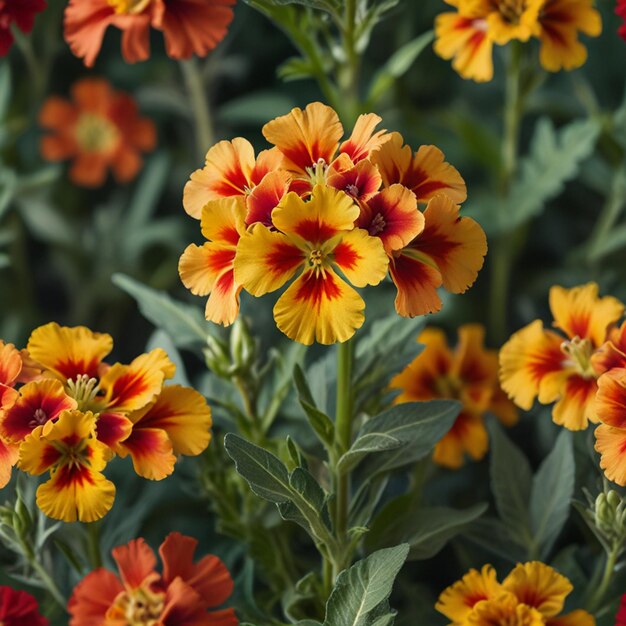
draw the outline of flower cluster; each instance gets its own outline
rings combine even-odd
[[[33,30],[35,15],[45,9],[47,4],[45,0],[21,0],[18,2],[15,0],[0,0],[0,57],[7,55],[14,41],[13,35],[11,31],[12,23],[23,32],[28,34]]]
[[[598,285],[590,283],[570,289],[554,286],[550,292],[550,305],[554,318],[554,324],[565,336],[544,328],[541,320],[536,320],[512,336],[502,349],[500,355],[500,375],[503,388],[519,407],[529,410],[536,396],[541,404],[555,403],[552,412],[554,422],[571,430],[585,430],[590,423],[602,422],[595,430],[597,452],[602,453],[601,465],[609,479],[622,485],[626,484],[626,346],[626,322],[618,325],[624,313],[624,305],[612,296],[598,297]]]
[[[402,390],[396,399],[396,403],[433,400],[437,398],[458,400],[464,405],[452,428],[436,445],[433,458],[436,463],[449,468],[458,468],[462,466],[466,454],[476,461],[482,459],[488,450],[488,434],[484,424],[483,415],[488,412],[495,414],[505,425],[510,426],[516,423],[518,415],[514,404],[508,400],[498,384],[498,357],[496,351],[484,349],[484,327],[477,324],[469,324],[460,327],[458,331],[459,340],[455,350],[450,349],[443,331],[433,328],[426,328],[416,340],[426,347],[403,371],[392,379],[390,387]]]
[[[15,590],[7,586],[0,586],[0,623],[4,626],[49,626],[49,621],[39,613],[39,609],[36,599],[26,592]]]
[[[602,27],[600,14],[593,6],[593,0],[444,0],[457,10],[441,14],[437,17],[435,27],[436,35],[435,52],[446,60],[453,59],[453,67],[461,76],[479,82],[490,81],[493,77],[493,45],[503,46],[514,40],[526,42],[532,37],[538,38],[541,44],[539,57],[542,66],[548,71],[571,70],[583,65],[587,57],[587,50],[579,40],[579,32],[592,36],[600,35]]]
[[[118,183],[128,182],[136,176],[142,165],[141,153],[153,150],[156,144],[156,133],[154,125],[150,120],[140,117],[135,100],[128,94],[115,91],[106,80],[97,78],[86,78],[76,82],[71,88],[72,102],[53,96],[48,98],[40,111],[39,120],[42,127],[51,131],[41,139],[41,154],[48,161],[75,159],[68,175],[74,183],[87,187],[101,186],[105,181],[109,167]]]
[[[202,234],[208,241],[202,246],[190,245],[181,256],[179,271],[184,285],[197,295],[210,295],[205,312],[208,320],[227,325],[237,318],[241,288],[258,297],[277,290],[296,277],[274,306],[275,323],[289,338],[306,344],[344,342],[364,323],[364,301],[354,288],[379,284],[389,273],[397,288],[396,309],[400,315],[413,317],[439,310],[442,304],[436,290],[441,286],[453,293],[463,293],[474,283],[486,252],[486,238],[480,226],[470,218],[460,216],[460,203],[466,199],[465,182],[436,146],[422,146],[415,154],[399,134],[375,130],[381,119],[373,114],[360,116],[349,138],[340,143],[344,130],[334,109],[320,103],[309,104],[304,111],[298,108],[265,124],[263,134],[274,147],[255,156],[252,145],[243,138],[220,142],[208,151],[204,168],[193,173],[183,192],[185,211],[201,221]]]
[[[148,59],[150,55],[150,28],[163,31],[167,55],[176,59],[189,59],[193,54],[203,57],[223,39],[233,18],[232,6],[236,0],[127,0],[70,0],[65,12],[65,39],[76,56],[83,59],[88,68],[93,66],[101,48],[104,34],[111,25],[122,31],[122,54],[127,63],[132,63]]]
[[[566,596],[574,589],[569,580],[550,567],[540,562],[535,561],[517,565],[501,583],[497,579],[496,571],[489,565],[485,565],[480,572],[472,569],[460,580],[442,592],[435,608],[451,621],[450,626],[493,626],[500,624],[531,626],[595,626],[595,618],[584,610],[577,610],[561,616]]]
[[[157,562],[156,556],[143,539],[137,539],[113,549],[112,554],[118,568],[119,576],[102,567],[90,573],[77,585],[69,602],[70,626],[91,626],[95,624],[115,624],[121,626],[132,626],[142,624],[158,624],[162,626],[237,626],[238,620],[233,609],[209,610],[222,605],[232,593],[233,581],[225,565],[217,556],[209,555],[194,563],[194,555],[197,545],[196,539],[174,532],[167,536],[158,551],[164,568],[161,573],[156,570]]]
[[[81,327],[70,328],[51,323],[33,330],[26,349],[20,352],[11,344],[0,342],[0,475],[3,487],[10,477],[11,467],[17,462],[19,468],[33,476],[50,472],[50,479],[37,489],[37,504],[47,516],[68,521],[94,521],[104,516],[114,503],[115,486],[101,473],[113,456],[130,457],[137,474],[147,479],[160,480],[173,473],[177,455],[199,455],[210,442],[211,412],[203,396],[193,389],[166,382],[174,375],[175,367],[162,349],[156,349],[141,355],[128,364],[108,364],[103,361],[113,347],[112,337]]]

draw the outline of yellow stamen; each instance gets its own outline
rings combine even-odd
[[[116,618],[119,612],[126,620],[127,626],[155,626],[160,623],[160,619],[164,608],[164,594],[152,591],[143,587],[139,587],[131,592],[123,594],[115,603],[114,607]]]
[[[84,375],[80,375],[74,380],[67,380],[66,389],[68,395],[75,399],[78,405],[78,410],[83,411],[97,409],[96,405],[96,399],[100,390],[97,379]]]
[[[312,267],[319,268],[323,263],[324,259],[324,255],[322,251],[318,249],[314,249],[316,250],[312,250],[309,256],[309,263]]]
[[[121,14],[137,14],[145,10],[153,0],[107,0],[109,5],[113,7],[116,13]]]
[[[561,351],[568,357],[567,362],[575,367],[580,375],[586,378],[595,378],[597,375],[593,367],[591,358],[593,354],[593,347],[589,339],[582,339],[577,336],[569,341],[564,341],[561,345]]]
[[[497,5],[498,10],[506,21],[512,24],[519,24],[520,19],[527,7],[527,0],[498,0]]]
[[[438,396],[438,397],[448,399],[456,399],[460,398],[460,395],[463,388],[462,382],[455,376],[448,375],[446,376],[441,376],[435,379],[434,384],[434,389]]]
[[[98,115],[90,113],[86,113],[80,116],[76,125],[75,132],[76,140],[83,150],[87,152],[95,152],[102,153],[111,151],[118,144],[120,137],[118,130],[112,122]]]

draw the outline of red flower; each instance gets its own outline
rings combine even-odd
[[[34,597],[27,593],[22,591],[18,591],[6,586],[0,586],[0,623],[4,626],[48,626],[48,620],[40,615],[37,602]]]
[[[71,617],[69,626],[99,626],[103,624],[114,624],[118,626],[129,626],[140,623],[157,623],[163,626],[237,626],[238,620],[233,609],[207,611],[223,604],[232,593],[233,581],[223,562],[217,556],[207,555],[195,563],[193,559],[197,541],[179,533],[170,533],[158,550],[164,568],[162,573],[156,572],[157,558],[141,537],[113,550],[113,557],[118,566],[119,577],[103,567],[87,575],[76,587],[68,605]]]
[[[625,20],[625,22],[618,31],[619,35],[626,41],[626,0],[617,0],[617,5],[615,11],[616,14]]]
[[[620,607],[616,616],[616,626],[626,626],[626,594],[624,594],[621,600]]]
[[[11,30],[11,24],[15,23],[20,30],[25,33],[30,33],[33,27],[35,14],[44,10],[47,6],[45,0],[0,0],[0,57],[7,54],[14,40]]]

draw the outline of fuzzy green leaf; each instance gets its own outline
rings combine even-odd
[[[334,440],[335,432],[334,423],[327,414],[317,408],[309,386],[300,366],[296,365],[294,368],[294,381],[298,395],[298,399],[307,417],[312,428],[322,443],[326,445],[332,445]]]

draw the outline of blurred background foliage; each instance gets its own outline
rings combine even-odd
[[[172,339],[182,351],[180,372],[210,397],[224,400],[230,392],[203,367],[202,332],[224,341],[227,334],[203,322],[200,300],[189,295],[178,279],[177,259],[189,242],[200,241],[197,223],[182,211],[182,189],[191,172],[202,165],[207,145],[198,145],[182,67],[165,55],[160,39],[154,38],[150,61],[130,66],[121,59],[119,32],[109,31],[94,70],[89,71],[72,55],[62,38],[62,0],[50,0],[48,10],[38,17],[33,37],[20,39],[8,58],[0,61],[0,338],[23,346],[34,327],[52,320],[112,334],[115,339],[114,359],[127,361],[143,350],[169,303],[151,291],[144,292],[142,315],[128,291],[141,294],[141,286],[115,274],[123,274],[189,305],[188,320],[153,340],[177,355]],[[363,97],[374,94],[373,110],[383,116],[383,128],[400,131],[409,145],[437,144],[466,179],[469,196],[467,211],[481,221],[491,241],[517,226],[516,256],[507,290],[506,336],[535,318],[548,319],[548,288],[554,284],[570,286],[594,279],[602,290],[626,301],[626,223],[622,217],[626,186],[626,109],[624,64],[626,45],[617,35],[618,18],[613,15],[614,1],[599,0],[605,24],[602,37],[587,42],[590,58],[581,70],[546,76],[530,98],[522,129],[522,153],[533,156],[522,170],[526,185],[510,197],[524,206],[522,214],[496,200],[494,183],[500,168],[504,62],[496,49],[496,79],[481,86],[462,79],[432,52],[428,35],[436,15],[448,8],[441,0],[404,0],[395,4],[374,31],[363,61]],[[119,186],[110,180],[101,190],[81,190],[68,181],[66,165],[46,164],[39,155],[38,112],[47,94],[67,95],[72,82],[86,75],[104,76],[117,88],[136,96],[142,113],[156,121],[159,145],[134,183]],[[215,141],[244,135],[260,150],[266,145],[259,129],[270,119],[323,97],[313,79],[300,80],[293,44],[271,22],[244,2],[238,2],[229,36],[201,66],[209,95]],[[236,569],[238,604],[254,615],[251,563],[244,564],[238,544],[216,533],[207,502],[213,495],[195,489],[194,479],[227,462],[218,442],[205,460],[187,460],[171,479],[157,485],[135,480],[121,461],[115,467],[123,496],[101,526],[104,550],[141,533],[156,546],[168,531],[176,528],[199,537],[202,548],[222,555]],[[504,577],[513,562],[528,556],[484,523],[451,542],[427,565],[418,560],[404,568],[391,604],[400,610],[399,625],[445,623],[432,609],[437,594],[469,568],[492,561]],[[432,505],[464,508],[491,500],[489,459],[454,472],[429,467],[423,498]],[[581,519],[565,516],[563,531],[541,556],[585,587],[593,561],[601,552]],[[489,256],[476,284],[466,295],[446,298],[443,312],[426,320],[452,331],[465,321],[486,323],[493,261]],[[274,375],[292,371],[279,359],[296,360],[274,327],[269,300],[251,304],[243,294],[243,310],[264,354],[274,347],[268,370]],[[534,472],[555,445],[557,429],[544,408],[538,408],[509,434],[529,459]],[[577,461],[577,497],[585,485],[597,490],[599,475],[589,439],[579,434],[573,446]],[[365,294],[371,320],[392,313],[392,287]],[[296,434],[303,418],[287,397],[281,429]],[[255,499],[248,503],[250,516],[278,516],[273,508]],[[282,524],[302,548],[302,563],[312,551],[298,527]],[[55,566],[67,592],[74,581],[59,562]],[[86,538],[65,529],[69,548]],[[542,166],[543,159],[563,166],[554,176]],[[231,428],[217,406],[218,431]],[[504,470],[492,455],[491,481]],[[256,555],[261,563],[272,559],[258,543]],[[624,574],[616,580],[614,598],[626,583]],[[538,203],[528,199],[533,189],[543,196]],[[189,337],[189,318],[199,333]],[[312,349],[308,362],[324,352]],[[562,488],[568,493],[574,490],[573,480]],[[604,610],[608,625],[614,607]],[[406,476],[393,478],[405,485]]]

